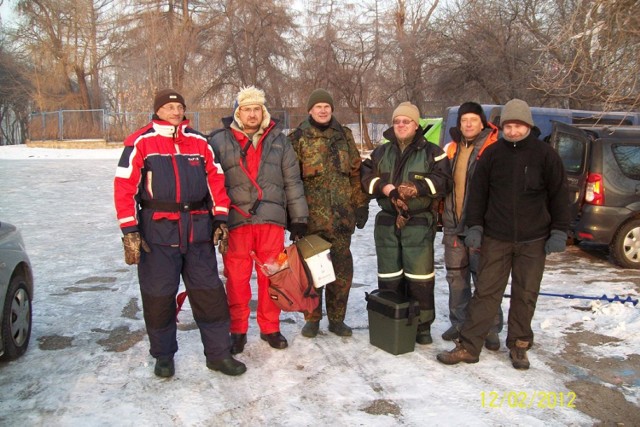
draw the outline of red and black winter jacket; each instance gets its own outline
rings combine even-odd
[[[117,217],[123,233],[142,231],[145,239],[153,243],[173,245],[183,244],[184,232],[188,233],[189,242],[210,240],[212,220],[227,221],[230,201],[225,190],[223,172],[204,136],[189,127],[187,119],[177,126],[155,118],[150,123],[125,139],[125,146],[117,168],[114,184],[114,195]],[[177,224],[189,220],[188,227],[173,227],[163,230],[152,227],[150,223]],[[185,208],[175,209],[169,206],[177,203]],[[165,202],[166,208],[157,206],[158,202]],[[172,234],[163,236],[155,234],[164,232]],[[148,215],[139,215],[144,211],[151,211]],[[198,207],[196,209],[188,208],[189,205]],[[152,205],[150,209],[143,208]]]

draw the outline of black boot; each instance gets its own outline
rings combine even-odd
[[[210,370],[218,371],[226,375],[233,376],[237,376],[243,374],[246,370],[246,365],[230,356],[230,357],[224,359],[213,361],[207,361],[206,364],[207,368],[212,369]]]
[[[433,321],[435,317],[435,311],[431,309],[423,309],[421,308],[418,325],[416,339],[416,343],[424,345],[432,344],[433,340],[430,331],[430,326]]]
[[[319,325],[320,321],[307,321],[303,327],[301,331],[301,334],[305,337],[309,338],[313,338],[317,336],[319,332]]]
[[[247,339],[246,334],[236,334],[232,333],[231,336],[231,341],[232,345],[230,351],[232,355],[242,353],[247,342]]]
[[[159,377],[166,378],[172,377],[175,373],[174,359],[171,355],[167,357],[161,357],[157,358],[154,370],[155,375]]]
[[[427,345],[433,343],[432,337],[430,331],[430,326],[429,322],[424,324],[419,324],[416,337],[416,343],[423,345]]]
[[[343,322],[331,322],[330,320],[328,329],[335,334],[342,337],[347,337],[352,336],[352,329],[347,325]]]
[[[288,343],[285,337],[278,331],[270,334],[265,334],[261,333],[260,336],[262,340],[267,341],[272,348],[279,349],[283,349],[287,347]]]

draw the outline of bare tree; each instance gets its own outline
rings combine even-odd
[[[387,52],[383,70],[385,71],[388,92],[386,96],[391,98],[396,103],[408,100],[418,106],[423,113],[429,110],[428,106],[433,98],[430,81],[432,65],[431,58],[435,57],[433,48],[436,41],[435,33],[431,27],[432,18],[440,1],[425,2],[421,0],[396,0],[396,4],[393,10],[393,24],[390,28],[389,34],[390,48]]]
[[[26,77],[26,69],[16,54],[7,50],[4,38],[0,39],[0,145],[12,145],[22,143],[26,130],[31,103],[28,95],[30,91],[29,82]]]
[[[18,4],[18,10],[27,24],[19,28],[16,39],[31,58],[33,66],[33,73],[31,77],[35,89],[34,98],[38,109],[78,108],[87,110],[101,107],[100,69],[105,58],[98,49],[106,39],[100,32],[102,13],[110,9],[114,0],[28,0],[20,0]]]
[[[514,97],[537,101],[539,94],[531,88],[537,71],[538,44],[519,20],[522,15],[521,2],[500,0],[478,0],[473,2],[454,2],[442,15],[439,22],[439,39],[434,51],[438,52],[435,85],[434,89],[440,93],[440,98],[449,103],[459,103],[469,100],[500,104]]]
[[[640,2],[631,0],[599,0],[595,1],[577,0],[557,0],[553,2],[526,2],[527,13],[523,14],[523,19],[529,30],[540,43],[542,55],[540,59],[543,71],[533,83],[534,87],[550,98],[559,100],[565,107],[608,110],[613,109],[634,109],[640,105],[640,86],[638,78],[638,71],[640,64]],[[541,10],[547,10],[547,15],[541,15]]]
[[[357,9],[353,3],[332,1],[322,8],[314,9],[309,18],[311,29],[304,37],[305,41],[300,54],[300,77],[301,85],[307,94],[316,87],[325,87],[333,92],[337,102],[343,102],[361,121],[361,130],[365,145],[369,149],[373,148],[367,125],[368,121],[364,109],[369,103],[371,95],[376,93],[375,87],[376,73],[381,57],[380,33],[376,30],[380,12],[378,7],[379,2],[375,1],[367,8]]]
[[[217,29],[221,43],[219,47],[226,63],[227,69],[234,76],[230,82],[234,93],[242,86],[253,85],[263,88],[271,104],[277,107],[283,106],[289,90],[291,86],[289,76],[283,72],[287,63],[291,61],[293,55],[292,45],[289,40],[295,28],[293,20],[288,11],[288,3],[276,0],[223,0],[216,4],[222,12],[222,21]]]

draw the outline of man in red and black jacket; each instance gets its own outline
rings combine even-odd
[[[189,121],[184,117],[185,103],[183,96],[170,88],[157,92],[154,101],[154,115],[150,123],[125,139],[125,147],[118,165],[114,185],[114,194],[117,217],[124,236],[125,263],[137,265],[146,328],[149,338],[151,355],[156,358],[155,375],[170,378],[175,372],[173,357],[178,348],[176,337],[176,296],[182,276],[189,297],[195,320],[200,330],[208,367],[228,375],[240,375],[246,371],[245,365],[231,357],[229,333],[230,324],[226,293],[218,273],[214,245],[219,243],[219,251],[225,252],[227,233],[226,224],[230,202],[224,187],[224,176],[205,137],[188,127]]]

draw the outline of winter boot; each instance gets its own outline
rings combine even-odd
[[[265,334],[261,333],[260,338],[265,341],[267,341],[270,346],[275,349],[283,349],[287,347],[288,343],[285,337],[278,331],[270,334]]]
[[[301,331],[301,334],[305,337],[309,338],[313,338],[317,336],[319,332],[319,325],[320,321],[307,321],[303,327]]]
[[[526,341],[516,340],[515,346],[510,349],[510,357],[512,361],[512,364],[515,369],[524,370],[529,369],[530,365],[527,355],[527,351],[530,343]]]
[[[218,371],[226,375],[233,376],[237,376],[243,374],[246,370],[246,365],[230,356],[224,359],[212,361],[207,360],[206,365],[210,370]]]
[[[247,338],[246,334],[236,334],[232,333],[231,336],[231,340],[232,344],[230,352],[233,355],[237,354],[242,353],[247,342]]]
[[[498,351],[500,347],[500,340],[498,334],[495,332],[490,332],[486,337],[484,343],[485,348],[492,351]]]
[[[416,343],[423,345],[427,345],[433,343],[432,337],[430,331],[430,325],[427,323],[418,325],[418,328],[416,338]]]
[[[329,331],[332,332],[337,335],[343,337],[347,337],[352,336],[352,329],[343,322],[342,321],[338,322],[331,322],[330,320],[329,325]]]
[[[419,321],[417,331],[416,339],[416,343],[423,345],[427,345],[433,343],[432,337],[430,331],[430,326],[434,318],[435,313],[434,310],[425,310],[421,309],[419,317]]]
[[[455,340],[456,347],[452,351],[447,351],[437,354],[437,360],[444,364],[449,365],[453,365],[461,362],[470,363],[476,363],[479,361],[479,357],[473,355],[466,350],[462,345],[459,340]]]
[[[167,356],[165,357],[159,357],[157,358],[154,370],[155,375],[159,377],[166,378],[172,377],[175,373],[174,360],[172,356]]]
[[[459,331],[457,326],[453,325],[449,328],[449,329],[442,334],[442,339],[446,341],[452,341],[459,338]]]

